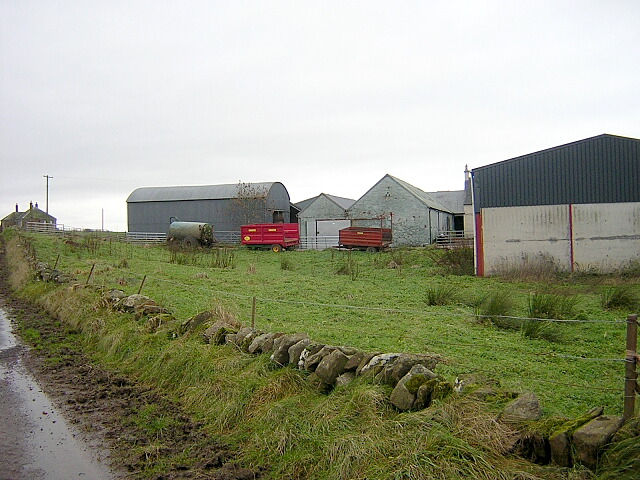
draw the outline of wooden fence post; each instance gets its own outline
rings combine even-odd
[[[144,275],[144,276],[141,283],[137,293],[140,294],[144,284],[147,277],[147,275]]]
[[[636,367],[638,362],[637,343],[638,321],[638,314],[634,315],[629,315],[627,319],[627,333],[626,344],[625,367],[625,381],[624,398],[623,421],[627,421],[635,414],[635,401],[637,393],[640,393],[640,387],[637,382],[638,375]]]
[[[252,299],[252,304],[251,323],[251,328],[254,329],[255,327],[256,306],[256,298],[255,295]]]
[[[94,263],[92,266],[88,276],[85,284],[88,285],[93,272],[96,264]]]

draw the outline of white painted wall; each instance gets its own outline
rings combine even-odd
[[[640,259],[640,203],[616,203],[612,204],[589,204],[488,208],[482,210],[482,253],[484,257],[484,275],[491,275],[502,268],[523,265],[526,261],[552,260],[559,269],[572,271],[572,253],[574,271],[596,271],[604,273],[618,270],[627,266],[633,261]]]

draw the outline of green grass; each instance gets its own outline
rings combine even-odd
[[[548,289],[548,279],[540,283],[465,276],[442,276],[438,253],[428,249],[407,249],[372,255],[365,252],[317,251],[285,252],[286,258],[272,252],[230,248],[225,255],[234,259],[234,268],[213,267],[211,250],[182,251],[188,258],[184,265],[171,262],[175,252],[163,247],[144,247],[105,241],[96,249],[73,245],[51,237],[37,236],[32,239],[39,259],[52,263],[59,257],[58,268],[73,273],[83,284],[95,262],[91,283],[109,288],[122,288],[127,294],[136,293],[146,275],[142,292],[166,307],[179,319],[184,320],[200,312],[218,307],[231,312],[244,324],[250,324],[252,296],[257,298],[256,327],[265,331],[305,332],[318,341],[354,346],[369,351],[435,352],[449,359],[440,372],[453,378],[462,373],[487,373],[497,378],[505,388],[516,391],[531,390],[540,395],[545,413],[575,415],[595,405],[606,405],[609,412],[620,413],[623,394],[619,382],[623,367],[617,362],[590,362],[567,358],[576,357],[620,359],[624,351],[625,323],[530,323],[500,316],[531,317],[532,298],[554,299],[555,309],[547,309],[545,315],[563,319],[573,312],[575,318],[610,321],[625,319],[626,313],[604,309],[601,304],[600,290],[590,281],[569,278],[559,279],[553,295],[530,293]],[[425,292],[433,292],[447,305],[425,305]],[[477,322],[473,314],[486,315],[492,322]],[[639,284],[631,279],[626,287],[638,293]],[[545,332],[535,332],[543,326],[554,331],[545,338]],[[442,300],[455,295],[455,303]],[[579,305],[570,301],[580,296]],[[563,298],[571,308],[561,306]]]
[[[441,253],[430,249],[406,249],[373,255],[362,252],[314,251],[278,253],[231,248],[233,267],[213,264],[211,249],[173,252],[163,247],[141,247],[103,240],[97,246],[37,235],[29,241],[39,260],[54,263],[84,284],[94,263],[89,285],[106,289],[121,288],[129,295],[139,290],[171,310],[176,320],[151,332],[143,319],[98,308],[99,292],[92,288],[69,289],[51,284],[26,283],[26,273],[16,265],[24,294],[42,299],[43,306],[67,322],[74,338],[107,367],[136,377],[169,393],[204,421],[211,433],[238,447],[240,459],[248,465],[269,465],[269,478],[418,478],[518,478],[565,478],[552,472],[548,477],[526,462],[504,456],[511,434],[493,420],[505,401],[483,405],[453,396],[422,412],[398,414],[388,403],[389,388],[362,380],[325,396],[315,391],[302,373],[289,368],[277,369],[266,356],[241,355],[235,348],[207,346],[195,332],[173,339],[169,333],[185,320],[208,309],[250,325],[252,298],[257,298],[256,326],[265,331],[306,332],[317,341],[358,347],[367,351],[437,353],[447,358],[436,372],[452,381],[458,374],[480,374],[496,379],[507,391],[533,391],[539,396],[546,416],[576,417],[594,406],[605,405],[606,413],[621,414],[624,363],[601,360],[623,358],[625,333],[624,312],[604,309],[601,303],[601,285],[593,278],[557,278],[553,294],[581,297],[573,312],[578,318],[605,321],[553,323],[554,339],[525,329],[526,321],[505,316],[529,316],[532,292],[548,290],[549,280],[538,282],[442,274]],[[171,422],[151,406],[138,412],[139,425],[159,440]],[[425,291],[456,299],[441,305],[426,305]],[[337,273],[346,265],[357,264],[357,273]],[[638,293],[637,279],[630,277],[627,284]],[[492,321],[478,321],[476,314],[486,315]],[[184,262],[171,261],[177,255],[185,255]]]
[[[637,311],[638,307],[640,307],[640,298],[632,285],[614,285],[605,287],[602,296],[602,304],[605,309],[628,309]]]

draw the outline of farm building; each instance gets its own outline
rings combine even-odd
[[[56,218],[38,208],[38,204],[30,203],[30,208],[26,211],[20,213],[18,203],[15,207],[15,211],[3,218],[0,224],[0,231],[1,231],[11,226],[15,226],[21,229],[26,229],[27,223],[33,222],[51,225],[54,229],[57,222]]]
[[[172,220],[203,222],[211,223],[217,236],[228,234],[239,234],[241,224],[253,223],[288,223],[291,217],[289,193],[281,182],[265,182],[195,186],[144,187],[134,190],[127,199],[128,222],[128,232],[166,233]]]
[[[337,246],[338,242],[338,234],[339,230],[350,226],[350,220],[347,219],[347,209],[353,205],[355,200],[322,193],[320,195],[295,204],[301,211],[297,214],[301,238],[306,239],[303,245],[307,248],[325,248]]]
[[[640,258],[640,162],[640,140],[604,134],[473,169],[472,174],[476,231],[476,266],[479,275],[490,275],[502,269],[518,268],[533,262],[544,262],[566,271],[592,271],[607,272],[621,269]]]
[[[454,214],[431,195],[397,178],[387,174],[350,207],[347,212],[349,218],[354,226],[392,228],[393,246],[419,246],[433,243],[438,235],[443,232],[452,230],[454,225]]]

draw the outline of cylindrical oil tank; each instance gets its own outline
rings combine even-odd
[[[175,221],[169,225],[168,237],[169,241],[183,242],[186,244],[191,244],[195,242],[206,245],[213,243],[213,228],[209,223],[197,222]]]

